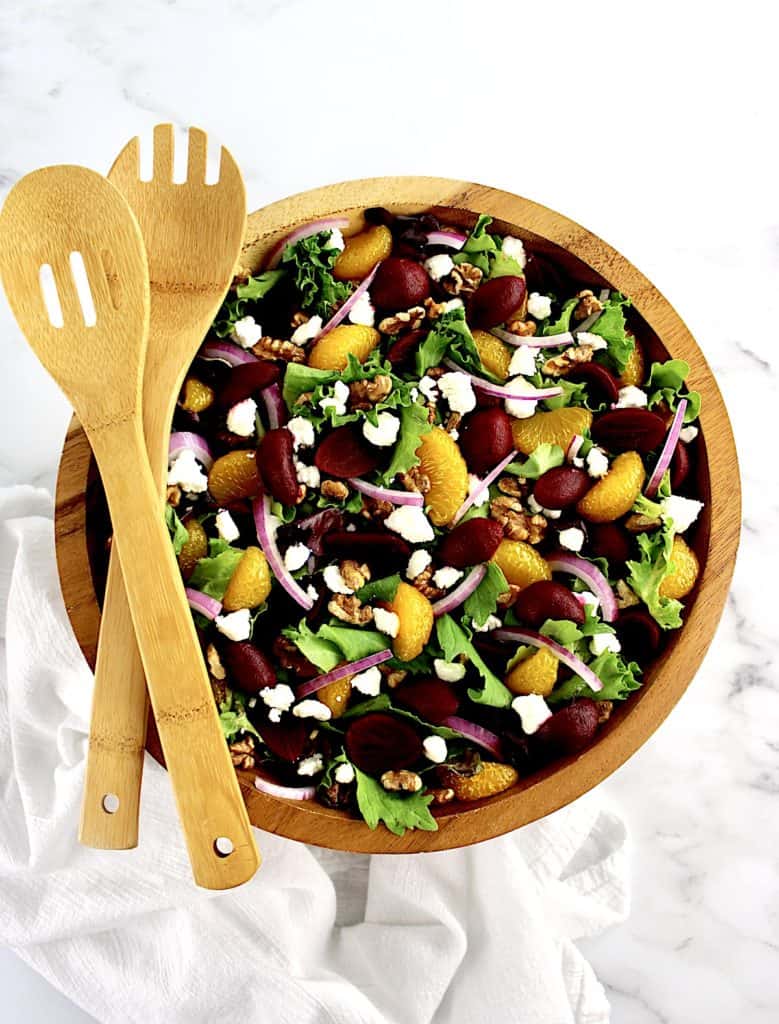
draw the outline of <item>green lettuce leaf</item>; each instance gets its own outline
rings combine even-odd
[[[466,600],[464,604],[464,613],[470,617],[473,624],[477,626],[483,626],[489,616],[496,611],[498,597],[509,589],[508,584],[503,573],[496,563],[489,561],[487,565],[487,570],[486,574],[477,588]]]
[[[323,231],[297,241],[294,245],[287,245],[282,256],[282,267],[294,273],[295,285],[300,295],[301,305],[303,309],[320,316],[326,321],[351,292],[351,285],[345,282],[337,281],[331,273],[340,251],[329,246],[330,231]]]
[[[512,462],[503,471],[526,479],[537,479],[549,470],[563,465],[565,457],[563,450],[559,445],[546,443],[538,446],[523,462]]]
[[[341,652],[345,661],[349,662],[363,658],[383,650],[389,646],[389,638],[385,635],[376,631],[363,628],[354,628],[327,624],[320,627],[316,635],[320,638],[328,641],[336,646]]]
[[[415,369],[421,378],[428,369],[438,366],[447,355],[464,369],[493,381],[497,379],[482,365],[471,331],[466,321],[464,308],[457,308],[444,313],[435,321],[425,340],[418,348],[415,359]]]
[[[553,382],[541,380],[538,386],[553,386],[562,388],[562,395],[549,399],[544,399],[542,403],[544,410],[552,410],[572,405],[586,407],[588,395],[586,382],[576,383],[562,378],[555,378]]]
[[[700,393],[684,389],[684,382],[690,371],[689,363],[679,359],[670,359],[663,363],[653,362],[651,368],[647,385],[648,397],[648,407],[651,408],[663,401],[674,411],[680,399],[686,398],[688,403],[684,418],[684,423],[690,423],[699,417],[701,403]]]
[[[251,275],[246,282],[236,287],[236,293],[239,299],[256,301],[264,297],[285,275],[285,271],[281,269],[267,270],[255,277]]]
[[[327,672],[333,669],[344,659],[339,647],[330,640],[325,639],[312,631],[303,618],[297,628],[289,627],[282,630],[282,635],[296,645],[299,651],[323,672]]]
[[[461,250],[452,257],[455,264],[467,262],[480,268],[485,276],[490,276],[491,259],[500,249],[499,241],[487,232],[487,229],[492,222],[492,217],[482,214],[477,221]]]
[[[631,301],[617,292],[612,292],[610,298],[605,302],[603,311],[593,325],[589,328],[589,332],[603,338],[608,344],[607,350],[602,354],[615,371],[620,374],[624,371],[629,358],[635,347],[635,341],[633,337],[627,334],[623,307],[631,305]]]
[[[209,542],[209,556],[200,559],[197,563],[191,577],[188,581],[188,586],[204,593],[218,600],[222,599],[231,577],[244,554],[244,550],[232,547],[224,541],[212,538]]]
[[[489,279],[505,276],[511,276],[524,277],[524,271],[515,258],[507,255],[499,249],[490,257]]]
[[[596,674],[603,684],[602,690],[595,692],[578,676],[574,676],[564,682],[554,690],[548,699],[549,703],[556,703],[578,697],[588,697],[595,700],[624,700],[634,691],[641,687],[640,668],[635,662],[626,663],[620,655],[607,650],[591,661],[588,666]]]
[[[257,737],[262,738],[247,716],[243,699],[240,695],[228,689],[225,701],[219,704],[219,718],[222,731],[226,741],[230,742],[238,735],[242,733],[249,733]]]
[[[316,388],[334,382],[338,375],[332,371],[316,369],[303,364],[293,363],[288,363],[285,371],[282,395],[288,410],[298,412],[294,407],[300,395],[314,392]]]
[[[558,319],[545,325],[542,332],[543,336],[552,336],[564,333],[570,331],[571,327],[571,321],[574,309],[578,303],[578,299],[573,298],[566,301],[563,305]]]
[[[399,574],[396,574],[370,582],[357,591],[356,595],[363,604],[368,604],[374,601],[382,601],[391,602],[394,600],[400,580]]]
[[[235,322],[247,314],[249,302],[261,300],[285,275],[284,270],[271,270],[262,273],[255,277],[250,276],[247,282],[238,286],[235,290],[236,298],[230,298],[226,299],[216,316],[214,323],[214,331],[220,339],[226,337],[232,332]]]
[[[422,719],[408,710],[394,706],[389,695],[384,692],[374,697],[363,700],[351,705],[349,709],[334,723],[337,728],[339,722],[346,721],[370,712],[387,711],[406,719],[430,733],[434,733],[448,740],[458,740],[462,738],[461,734],[443,725],[434,725]]]
[[[577,647],[583,636],[582,630],[571,620],[550,620],[545,621],[539,630],[540,634],[555,641],[569,650],[573,653],[577,653]]]
[[[390,484],[398,474],[402,474],[419,464],[420,459],[416,453],[420,445],[422,437],[432,429],[427,417],[427,410],[420,403],[414,403],[400,409],[400,428],[397,441],[393,449],[390,464],[381,477],[381,483]]]
[[[404,794],[387,791],[375,780],[355,767],[357,806],[370,829],[375,829],[381,820],[394,835],[402,836],[407,829],[417,828],[429,831],[436,831],[438,826],[429,809],[433,797],[422,792],[413,794]]]
[[[463,655],[482,677],[484,684],[482,689],[468,689],[468,695],[473,702],[496,707],[506,707],[511,703],[512,694],[487,666],[471,642],[469,633],[448,615],[443,615],[436,622],[436,634],[446,660],[455,661],[459,655]]]
[[[179,555],[189,536],[186,528],[178,516],[174,508],[166,504],[165,519],[170,535],[175,555]]]
[[[637,536],[640,553],[640,561],[627,561],[629,573],[627,583],[640,599],[644,601],[650,614],[664,630],[678,628],[682,625],[681,613],[683,605],[678,600],[661,596],[659,592],[659,587],[672,570],[671,554],[673,543],[673,528],[666,523],[662,529],[653,534],[643,533]]]

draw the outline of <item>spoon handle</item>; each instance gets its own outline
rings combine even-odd
[[[260,861],[228,748],[223,737],[200,647],[165,524],[147,456],[139,416],[135,416],[87,431],[105,487],[127,597],[162,746],[174,791],[196,882],[207,889],[222,889],[237,886],[252,877]]]

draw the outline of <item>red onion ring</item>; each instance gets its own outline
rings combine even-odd
[[[459,733],[490,752],[500,761],[504,758],[501,740],[497,735],[477,724],[456,716],[448,716],[441,721],[442,725]]]
[[[385,488],[371,483],[360,478],[349,478],[347,482],[357,491],[373,499],[387,501],[394,505],[410,505],[420,507],[424,507],[424,497],[420,492],[407,491]]]
[[[381,263],[380,260],[373,269],[354,291],[343,303],[314,339],[315,342],[322,338],[342,322],[362,295],[367,291],[371,284]]]
[[[265,388],[260,392],[267,414],[270,429],[275,429],[285,424],[287,420],[287,411],[286,406],[283,400],[281,388],[278,383],[274,383]]]
[[[581,677],[594,693],[600,691],[603,687],[602,682],[587,665],[566,648],[556,642],[536,632],[515,627],[507,627],[491,631],[490,637],[500,642],[517,643],[523,643],[538,648],[546,648],[577,675]]]
[[[533,348],[551,348],[574,344],[574,338],[572,332],[564,332],[560,334],[546,337],[520,336],[499,328],[492,328],[489,332],[501,340],[514,347],[527,346]]]
[[[345,677],[359,673],[380,664],[394,656],[390,647],[355,661],[338,666],[329,672],[303,683],[298,689],[296,698],[301,699],[312,694],[329,684]]]
[[[210,447],[204,438],[197,434],[189,432],[177,432],[170,435],[168,455],[170,462],[185,450],[191,450],[197,459],[204,467],[206,471],[210,470],[214,460]]]
[[[484,578],[487,568],[483,563],[474,567],[466,577],[448,594],[441,598],[432,605],[434,616],[439,617],[450,612],[461,605],[477,588]]]
[[[477,499],[489,486],[493,481],[503,470],[507,465],[515,459],[517,455],[517,451],[512,451],[503,459],[481,480],[479,485],[466,499],[457,511],[453,519],[453,525],[457,523],[469,508],[476,503]]]
[[[255,776],[254,785],[257,790],[273,797],[301,801],[308,801],[314,799],[316,792],[316,786],[311,785],[307,786],[296,787],[284,786],[274,782],[262,776]]]
[[[222,611],[222,603],[216,599],[195,589],[186,587],[185,591],[190,608],[194,611],[202,615],[211,621]]]
[[[287,245],[293,244],[302,238],[308,237],[325,230],[345,229],[350,225],[347,217],[332,217],[311,222],[295,229],[279,241],[270,251],[266,264],[266,269],[274,269],[278,264]]]
[[[578,454],[585,440],[584,436],[579,434],[574,434],[566,450],[565,455],[566,460],[572,462]]]
[[[444,230],[438,231],[431,231],[427,233],[427,245],[440,245],[449,247],[458,250],[462,248],[466,241],[468,236],[460,232]]]
[[[504,399],[537,401],[557,397],[562,394],[562,387],[552,387],[541,389],[535,389],[532,393],[522,394],[516,393],[506,387],[494,384],[465,370],[450,359],[446,358],[442,361],[449,369],[455,372],[463,373],[470,379],[472,384],[487,394]]]
[[[208,341],[201,348],[198,354],[200,358],[211,361],[219,361],[224,362],[233,367],[258,361],[256,356],[251,352],[227,341]]]
[[[269,495],[262,495],[253,501],[253,512],[259,543],[269,563],[271,569],[281,585],[293,600],[305,610],[309,610],[313,607],[314,601],[300,586],[286,567],[275,539],[275,531],[270,521],[271,515],[271,503]]]
[[[649,498],[653,498],[656,494],[665,473],[669,468],[679,437],[682,428],[687,407],[687,399],[682,398],[679,402],[657,463],[646,486],[644,493]]]
[[[560,552],[547,556],[547,562],[552,572],[566,572],[587,584],[599,600],[603,618],[607,622],[612,622],[616,620],[618,613],[618,607],[616,598],[606,578],[597,566],[583,558],[572,554],[567,554]]]

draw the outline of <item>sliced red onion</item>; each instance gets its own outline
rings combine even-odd
[[[359,478],[349,478],[347,482],[357,491],[373,499],[387,501],[394,505],[409,505],[423,507],[424,503],[424,496],[419,492],[391,489],[379,486]]]
[[[682,398],[677,407],[668,433],[656,465],[645,488],[645,495],[649,498],[653,498],[656,494],[665,473],[668,469],[672,460],[683,424],[687,406],[687,399]]]
[[[254,784],[256,789],[270,796],[286,799],[301,801],[308,801],[314,799],[316,792],[316,787],[312,785],[304,786],[285,786],[274,782],[262,776],[255,776]]]
[[[449,358],[445,358],[442,363],[454,372],[464,373],[470,379],[473,386],[492,396],[507,399],[537,401],[557,397],[562,394],[562,387],[552,387],[534,390],[528,393],[516,393],[507,387],[492,383],[465,370]]]
[[[441,230],[427,232],[427,244],[445,246],[458,250],[462,248],[468,236],[463,233],[456,231]]]
[[[274,383],[265,388],[260,392],[267,414],[270,429],[275,429],[285,424],[287,420],[287,411],[286,406],[283,400],[281,389],[279,383]]]
[[[435,618],[450,612],[461,605],[476,589],[482,581],[487,571],[486,565],[481,564],[474,567],[466,577],[448,594],[433,603],[432,607]]]
[[[491,632],[489,637],[500,642],[517,643],[525,644],[538,648],[546,648],[577,675],[581,677],[594,693],[600,691],[603,687],[602,682],[586,664],[559,643],[536,632],[516,627],[506,627]]]
[[[606,622],[613,622],[617,618],[618,610],[616,598],[606,578],[596,565],[579,556],[560,552],[547,556],[547,562],[552,572],[566,572],[585,583],[599,600],[603,618]]]
[[[455,514],[453,524],[457,523],[472,505],[477,504],[477,500],[509,463],[513,461],[517,455],[517,451],[512,451],[503,459],[482,479],[478,485],[467,497]]]
[[[442,720],[442,725],[459,733],[491,753],[499,760],[503,760],[503,751],[500,738],[495,734],[475,723],[456,716],[449,716]]]
[[[222,603],[216,599],[197,590],[192,588],[184,588],[190,608],[194,611],[202,615],[211,621],[219,615],[222,609]]]
[[[214,460],[210,447],[204,438],[197,434],[189,432],[177,432],[170,435],[169,446],[169,460],[171,461],[185,450],[191,450],[196,458],[204,467],[206,471],[210,470]]]
[[[579,434],[574,434],[570,441],[565,453],[565,457],[567,461],[572,462],[577,456],[585,440],[584,436]]]
[[[573,333],[578,335],[579,333],[588,331],[591,326],[599,319],[603,312],[602,309],[594,312],[581,322],[574,328]]]
[[[380,260],[369,274],[343,303],[321,330],[314,340],[317,341],[326,335],[342,322],[363,294],[367,291],[371,284],[381,263]]]
[[[258,361],[256,356],[251,352],[227,341],[209,341],[201,347],[198,354],[200,358],[211,361],[219,361],[224,362],[233,367]]]
[[[525,346],[533,348],[554,348],[574,344],[574,338],[570,331],[548,337],[522,336],[517,335],[500,328],[492,328],[489,332],[508,344],[516,347]]]
[[[262,495],[253,502],[253,512],[259,543],[269,563],[271,570],[281,585],[293,600],[305,610],[309,610],[313,607],[314,601],[301,587],[286,567],[276,542],[275,536],[276,528],[272,522],[271,507],[271,501],[269,495]]]
[[[328,672],[304,683],[297,690],[298,700],[308,696],[331,683],[341,679],[367,670],[393,657],[393,652],[389,647],[383,650],[352,662],[340,665]]]
[[[272,269],[277,266],[287,245],[293,244],[299,240],[326,230],[341,230],[349,226],[349,218],[341,217],[332,217],[311,222],[297,228],[279,241],[270,251],[266,264],[266,269]]]

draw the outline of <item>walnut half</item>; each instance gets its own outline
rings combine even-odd
[[[412,771],[403,769],[396,771],[387,771],[383,773],[380,780],[382,787],[389,791],[400,791],[414,793],[418,792],[422,789],[423,783],[421,777],[416,773]]]
[[[355,595],[334,594],[328,604],[328,611],[337,618],[350,624],[359,625],[365,625],[373,620],[373,611],[371,607],[363,605]]]

